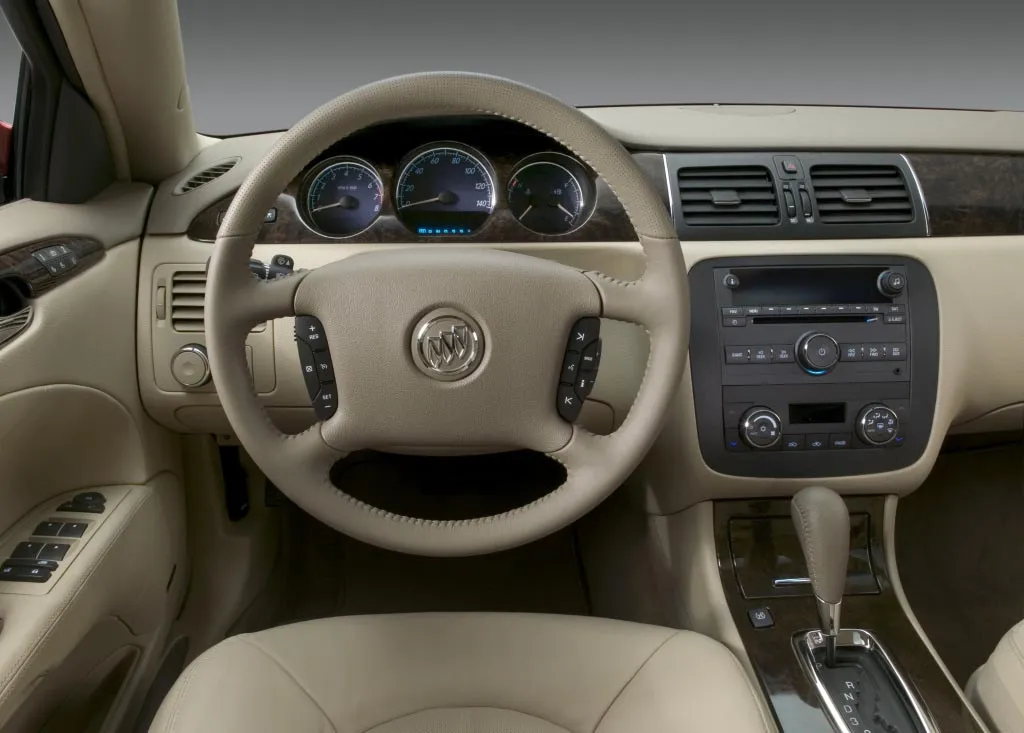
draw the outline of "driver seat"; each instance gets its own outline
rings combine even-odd
[[[179,678],[158,712],[150,733],[366,733],[683,733],[701,731],[757,732],[773,730],[740,663],[723,644],[694,632],[588,617],[498,613],[428,613],[326,618],[229,638],[198,657]]]

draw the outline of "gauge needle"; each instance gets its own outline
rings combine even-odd
[[[557,208],[567,215],[571,218],[574,219],[575,217],[576,216],[566,209],[561,203],[557,204]]]
[[[520,221],[532,210],[533,206],[531,203],[523,212],[518,218]]]
[[[440,201],[442,197],[438,196],[437,197],[410,203],[404,205],[400,208],[407,208],[411,207]]]
[[[311,213],[315,213],[324,210],[336,207],[343,207],[346,209],[353,209],[357,207],[359,203],[358,199],[352,196],[346,195],[343,196],[336,202],[315,208],[311,210]]]
[[[328,209],[336,207],[342,206],[347,202],[339,201],[334,203],[318,207],[311,210],[311,213],[314,213]]]

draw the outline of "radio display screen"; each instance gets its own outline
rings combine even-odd
[[[739,279],[740,285],[731,292],[733,306],[777,305],[854,304],[888,303],[892,301],[882,294],[877,287],[877,278],[886,269],[882,267],[809,267],[805,268],[783,267],[764,268],[736,268],[731,270]]]

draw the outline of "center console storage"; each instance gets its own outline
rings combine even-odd
[[[726,475],[776,478],[846,476],[889,471],[909,466],[921,457],[929,440],[937,388],[939,349],[938,306],[933,282],[923,263],[903,256],[788,256],[707,259],[690,270],[692,319],[691,364],[700,447],[707,466]]]

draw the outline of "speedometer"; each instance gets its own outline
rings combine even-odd
[[[406,157],[396,181],[395,194],[396,213],[401,222],[414,233],[424,236],[462,236],[474,234],[488,219],[495,207],[496,193],[493,174],[490,166],[480,153],[467,146],[455,143],[433,143],[415,150]]]

